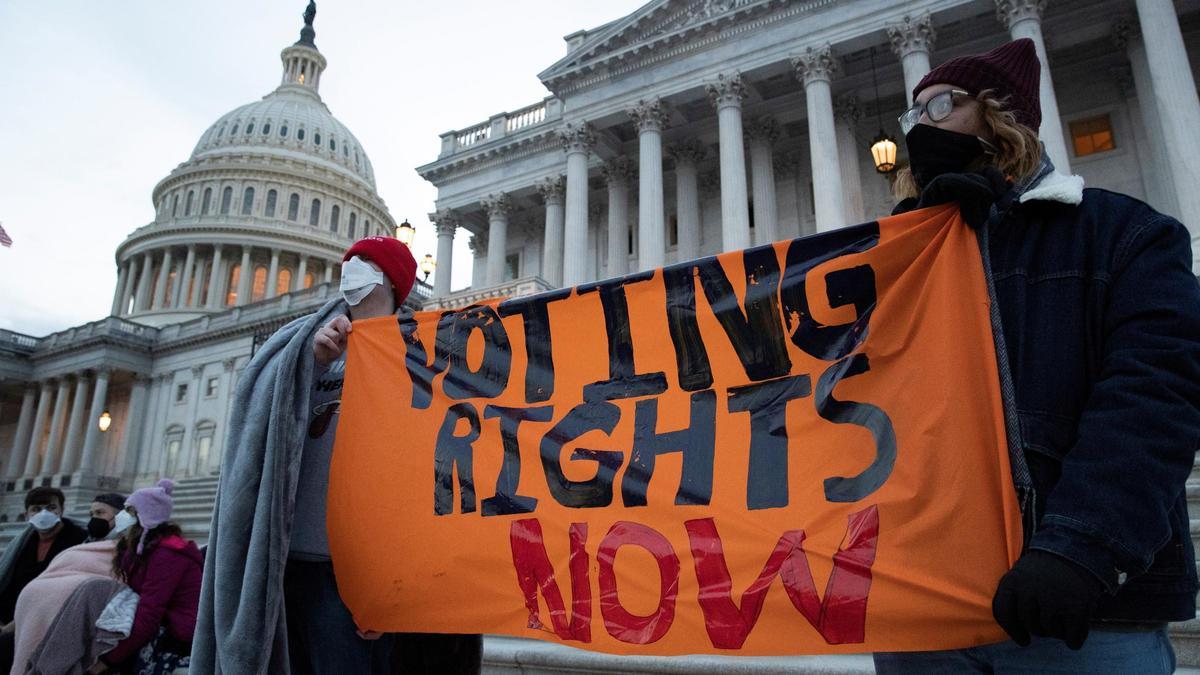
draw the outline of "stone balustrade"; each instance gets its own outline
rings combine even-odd
[[[447,132],[441,135],[442,147],[439,157],[443,158],[488,142],[494,141],[538,127],[545,123],[562,119],[562,103],[556,97],[548,97],[542,101],[515,111],[498,113],[485,121],[462,130]]]

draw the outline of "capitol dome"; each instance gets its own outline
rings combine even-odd
[[[279,86],[260,100],[239,107],[220,117],[202,134],[190,157],[155,186],[152,197],[157,214],[153,222],[134,231],[117,249],[118,281],[111,313],[154,326],[163,326],[337,282],[342,254],[355,239],[373,235],[395,236],[396,224],[377,192],[372,164],[357,138],[332,114],[318,93],[327,62],[314,43],[315,3],[310,3],[300,40],[281,51],[282,75]]]

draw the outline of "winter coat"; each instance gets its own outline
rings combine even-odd
[[[191,644],[195,629],[204,559],[195,543],[175,535],[162,538],[135,566],[133,556],[127,558],[128,585],[141,596],[130,635],[104,656],[103,660],[109,664],[120,664],[131,658],[157,635],[160,626],[165,626],[170,637],[183,644]]]

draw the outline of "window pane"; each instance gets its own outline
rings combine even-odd
[[[276,190],[269,190],[265,208],[265,215],[268,217],[274,217],[275,213],[277,198],[277,194]]]
[[[295,222],[298,218],[299,200],[299,194],[294,193],[289,197],[288,219]]]
[[[292,275],[291,271],[286,268],[279,270],[275,294],[278,295],[282,295],[290,291]]]
[[[313,199],[311,205],[310,212],[309,225],[314,227],[319,225],[321,203],[319,199]]]
[[[251,298],[254,303],[265,298],[268,269],[261,265],[256,267],[254,271],[252,295]]]
[[[232,188],[227,186],[223,189],[220,210],[221,215],[229,215],[232,198]]]
[[[207,215],[211,206],[212,188],[206,188],[203,195],[201,210],[201,215]]]
[[[237,301],[237,291],[240,279],[240,264],[234,264],[231,268],[228,280],[227,291],[225,303],[226,306],[233,306]]]
[[[241,213],[243,215],[250,215],[252,211],[255,191],[253,187],[247,187],[244,191]]]
[[[1112,131],[1110,115],[1105,115],[1074,121],[1069,124],[1075,156],[1081,157],[1096,153],[1115,149],[1115,141]]]

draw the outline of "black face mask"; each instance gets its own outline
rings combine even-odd
[[[987,152],[983,141],[977,136],[950,131],[926,124],[917,124],[905,137],[912,173],[919,187],[923,188],[936,177],[944,174],[965,172],[971,163]]]
[[[108,535],[112,528],[112,523],[108,520],[102,518],[94,517],[89,520],[87,527],[88,535],[93,539],[99,540],[104,539]]]

